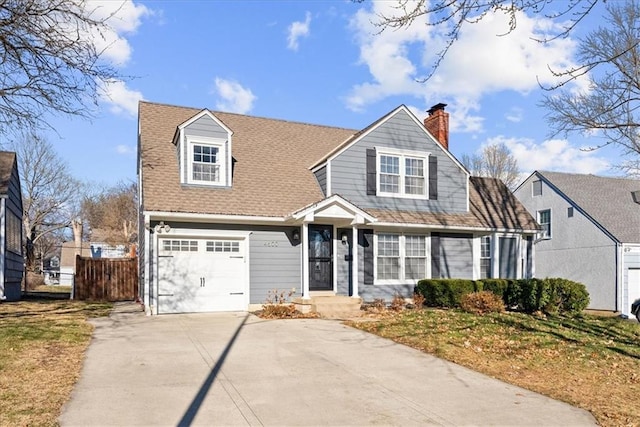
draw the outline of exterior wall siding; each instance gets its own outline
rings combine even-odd
[[[337,240],[336,251],[336,256],[335,258],[337,275],[336,282],[337,295],[350,295],[350,285],[349,287],[350,269],[351,263],[346,258],[349,254],[349,249],[352,242],[352,230],[346,228],[344,229],[338,228],[336,234],[335,239]],[[347,233],[348,239],[348,244],[342,244],[341,237],[342,233]]]
[[[331,194],[339,194],[361,208],[392,209],[418,211],[467,212],[467,175],[445,152],[443,148],[426,135],[423,129],[405,111],[401,111],[347,149],[331,161]],[[366,176],[366,150],[376,147],[386,147],[395,149],[427,152],[438,158],[438,200],[421,200],[367,195]]]
[[[21,286],[24,274],[24,261],[22,253],[15,253],[7,250],[6,245],[6,239],[4,240],[5,248],[4,252],[5,256],[4,269],[5,286],[4,293],[8,300],[18,300],[21,296]],[[6,207],[7,211],[12,212],[22,221],[23,215],[23,209],[19,177],[16,165],[14,165],[8,187],[8,196],[6,200]],[[21,232],[22,234],[22,227],[20,227]]]
[[[326,187],[327,181],[327,170],[326,172],[327,167],[325,166],[316,171],[315,174],[316,179],[325,197],[327,197],[327,185]]]
[[[440,277],[442,278],[473,279],[473,237],[468,235],[456,236],[449,234],[439,236],[440,242],[439,254],[440,260]]]
[[[590,294],[590,303],[589,308],[603,310],[616,310],[617,244],[603,231],[579,211],[578,207],[572,204],[542,181],[542,196],[532,196],[532,181],[537,180],[537,176],[532,176],[519,187],[515,194],[523,204],[536,219],[539,210],[551,209],[551,239],[541,240],[535,245],[535,276],[540,278],[549,277],[559,277],[583,283]],[[573,217],[568,217],[568,207],[573,207]]]

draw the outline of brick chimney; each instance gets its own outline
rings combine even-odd
[[[424,125],[431,135],[435,137],[444,149],[448,150],[449,144],[449,113],[445,112],[444,110],[447,104],[439,103],[430,108],[428,111],[429,116],[425,118]]]

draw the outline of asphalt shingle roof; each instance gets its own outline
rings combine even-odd
[[[416,212],[381,210],[368,209],[368,212],[382,222],[403,223],[420,223],[448,227],[535,231],[539,229],[534,219],[501,180],[490,178],[470,177],[470,186],[469,190],[470,198],[470,209],[468,213],[456,214],[446,214],[435,212]]]
[[[635,203],[631,193],[635,191],[640,191],[640,180],[621,178],[602,177],[593,175],[562,173],[557,172],[537,171],[538,175],[542,177],[547,183],[555,188],[580,208],[595,221],[603,227],[619,241],[625,243],[640,243],[640,205]]]
[[[213,190],[203,186],[180,185],[177,150],[172,141],[178,126],[203,110],[145,102],[140,102],[139,107],[140,142],[139,147],[142,164],[143,210],[148,211],[275,217],[281,218],[323,199],[322,191],[309,167],[359,133],[354,130],[219,112],[211,112],[233,132],[233,188]],[[470,178],[470,212],[463,214],[391,211],[369,209],[365,210],[382,222],[413,223],[462,227],[535,230],[537,225],[532,217],[501,181],[492,179]]]
[[[5,195],[9,192],[8,191],[9,183],[11,179],[12,169],[14,164],[16,160],[16,155],[14,152],[0,151],[0,194]]]

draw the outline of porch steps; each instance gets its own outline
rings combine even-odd
[[[305,312],[311,312],[318,313],[322,318],[333,319],[345,319],[361,316],[361,311],[362,299],[345,296],[328,295],[326,296],[312,296],[310,300],[303,300],[297,297],[294,301],[299,310]]]

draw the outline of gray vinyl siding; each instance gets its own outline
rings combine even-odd
[[[473,240],[472,236],[460,235],[462,236],[455,236],[447,234],[440,236],[440,277],[443,278],[469,279],[473,279]]]
[[[323,166],[323,167],[319,169],[314,173],[317,181],[325,197],[328,196],[327,193],[327,186],[326,188],[327,180],[326,182],[327,177],[326,170],[326,166]]]
[[[360,208],[394,209],[399,210],[457,212],[467,212],[467,175],[445,152],[443,148],[428,136],[421,125],[417,123],[404,111],[400,111],[390,118],[331,161],[331,192],[342,196]],[[410,199],[367,195],[366,178],[366,150],[376,147],[385,147],[395,149],[427,152],[437,157],[438,165],[438,200]]]
[[[250,246],[250,303],[256,304],[264,303],[271,289],[288,290],[295,289],[295,296],[301,296],[301,244],[292,245],[289,239],[289,231],[281,229],[265,229],[254,231],[249,238]]]
[[[539,241],[535,246],[535,276],[540,278],[549,277],[561,277],[585,284],[590,296],[590,309],[616,310],[617,243],[580,211],[579,207],[574,205],[557,193],[543,181],[542,186],[542,196],[532,196],[532,181],[539,179],[533,175],[519,187],[515,194],[537,220],[537,211],[551,209],[551,239]],[[574,207],[573,217],[568,218],[567,209],[570,205]]]
[[[223,230],[251,232],[248,239],[249,261],[250,304],[261,304],[265,302],[270,290],[295,290],[293,296],[301,296],[301,258],[302,250],[300,242],[292,242],[292,235],[295,227],[260,226],[220,224],[178,223],[174,221],[170,221],[172,228],[202,230]],[[158,222],[152,222],[152,227]]]
[[[225,147],[225,151],[226,155],[231,155],[229,148],[228,134],[226,130],[223,128],[210,117],[205,115],[196,120],[184,128],[185,143],[182,146],[181,153],[184,169],[184,174],[182,182],[185,183],[189,181],[189,163],[191,160],[189,157],[189,148],[186,142],[187,137],[201,137],[226,140]],[[227,178],[226,182],[230,182],[229,179],[230,170],[226,170]]]
[[[22,254],[18,254],[7,250],[5,241],[5,269],[4,273],[5,279],[5,286],[4,293],[8,300],[18,300],[21,296],[21,288],[24,272],[24,259]],[[8,189],[6,204],[6,208],[8,212],[13,212],[22,223],[23,213],[23,209],[19,177],[17,168],[14,163]],[[22,226],[19,231],[22,233]]]

